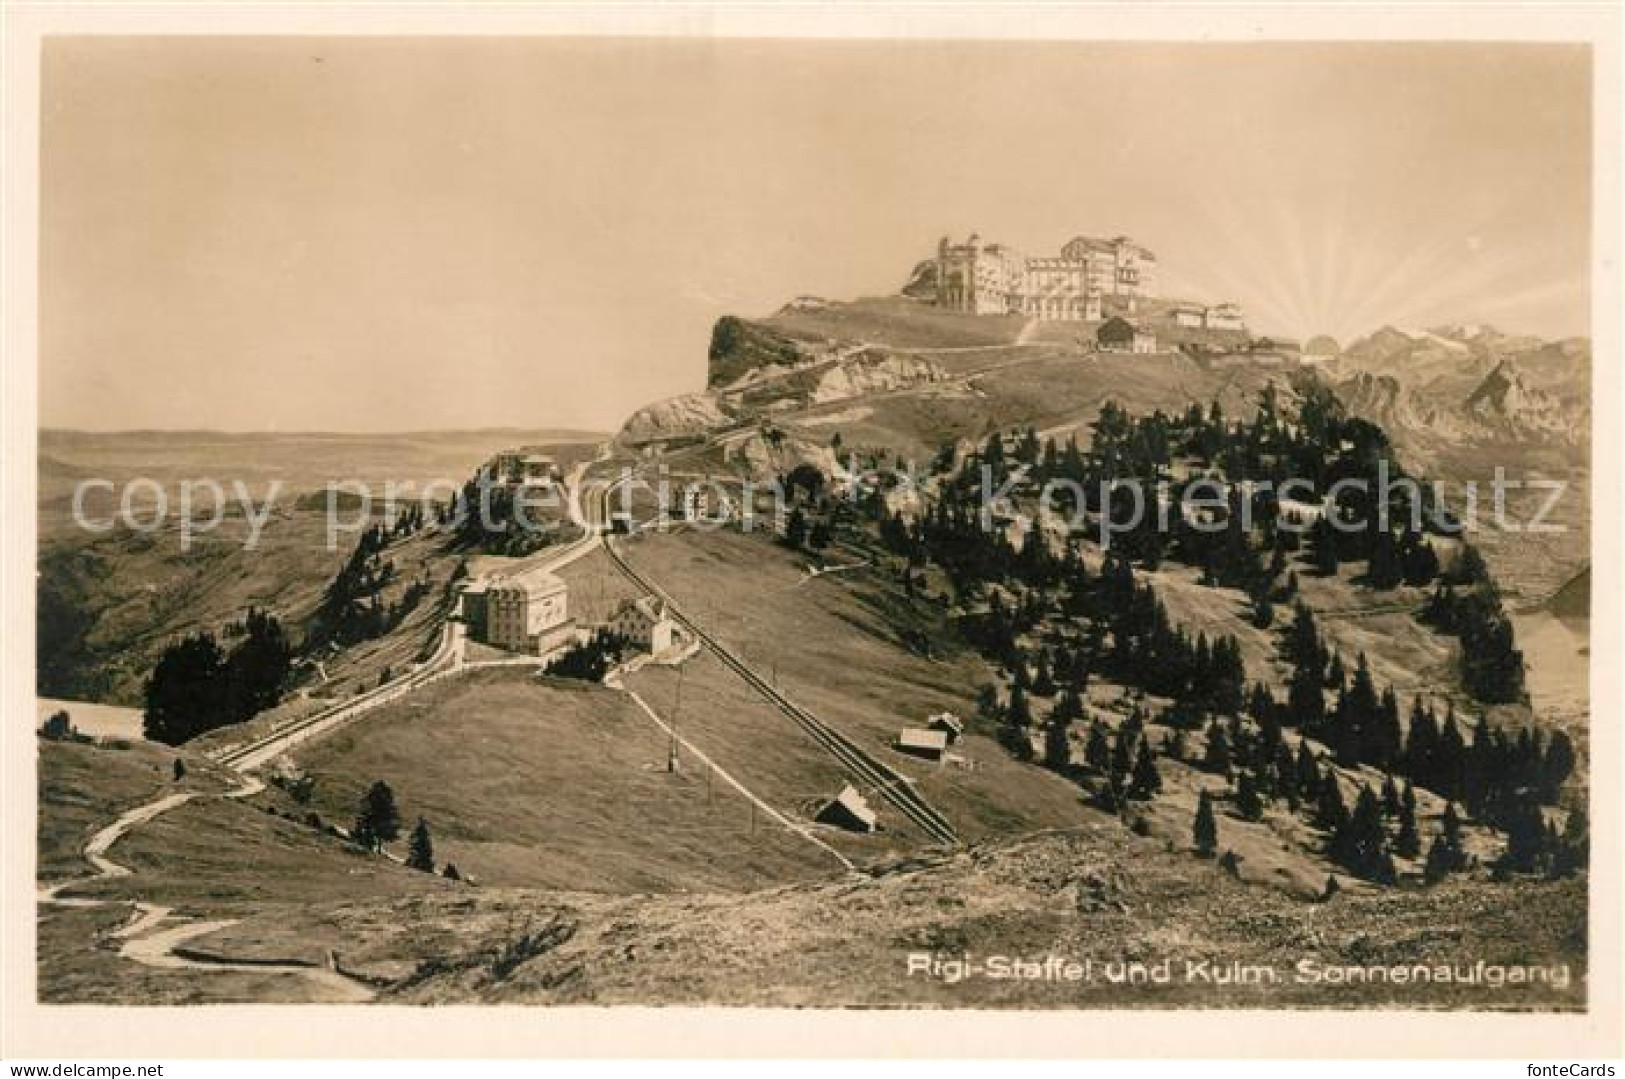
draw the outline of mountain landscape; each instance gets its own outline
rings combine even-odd
[[[1578,337],[1556,341],[1506,334],[1482,326],[1445,326],[1426,331],[1406,331],[1387,326],[1350,344],[1328,370],[1339,393],[1356,412],[1384,425],[1399,445],[1421,464],[1447,464],[1454,473],[1470,469],[1470,460],[1485,448],[1495,449],[1502,465],[1542,467],[1554,470],[1585,469],[1589,456],[1591,355],[1589,342]]]
[[[844,302],[802,297],[767,318],[724,317],[713,330],[705,388],[638,409],[614,435],[498,432],[439,440],[410,473],[466,479],[515,444],[555,459],[576,494],[616,474],[792,485],[793,521],[712,529],[612,529],[610,496],[523,554],[455,532],[446,502],[317,555],[321,514],[284,502],[257,554],[223,542],[180,553],[174,531],[81,536],[62,521],[74,478],[169,459],[177,477],[217,448],[176,437],[46,435],[41,452],[41,695],[153,707],[153,672],[179,639],[203,633],[240,649],[245,609],[274,611],[292,663],[274,705],[175,744],[125,739],[41,741],[41,999],[108,1002],[303,1001],[861,1005],[1583,1008],[1586,994],[1585,847],[1588,610],[1584,484],[1562,512],[1581,529],[1538,546],[1521,537],[1470,537],[1484,569],[1440,561],[1462,541],[1444,533],[1365,539],[1361,548],[1228,531],[1231,547],[1131,534],[1116,551],[1099,542],[1100,504],[1068,524],[1016,473],[1095,478],[1142,460],[1168,474],[1362,471],[1390,454],[1414,474],[1462,482],[1497,460],[1583,477],[1589,455],[1589,347],[1462,327],[1372,333],[1317,370],[1235,331],[1180,330],[1169,306],[1139,311],[1161,334],[1155,352],[1103,351],[1074,324],[941,311],[920,270],[901,295]],[[458,589],[538,566],[563,580],[582,640],[564,665],[467,640]],[[265,438],[251,448],[259,477],[341,472],[398,478],[401,443],[389,438],[323,443]],[[1304,958],[1333,969],[1473,963],[1569,972],[1492,991],[1464,977],[1402,983],[1306,977]],[[917,957],[1071,956],[1097,965],[1077,984],[910,972]],[[651,595],[672,611],[676,644],[662,654],[615,653],[595,629]],[[976,469],[990,464],[1015,495],[997,530],[978,539],[955,530]],[[926,761],[898,749],[899,732],[947,712],[964,725],[950,753]],[[858,790],[878,821],[872,831],[831,822],[844,788]],[[367,840],[381,783],[399,826]],[[1516,677],[1473,665],[1481,652],[1515,657]],[[1122,983],[1111,963],[1179,973]],[[1453,759],[1418,730],[1484,755]]]

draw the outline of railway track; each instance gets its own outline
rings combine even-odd
[[[959,840],[950,822],[919,795],[909,780],[832,727],[789,699],[737,657],[724,645],[681,612],[671,598],[632,568],[610,542],[603,544],[612,562],[623,575],[648,593],[660,596],[667,604],[668,613],[731,670],[776,708],[799,726],[822,748],[837,760],[860,785],[878,794],[918,827],[934,842],[957,847]]]
[[[217,762],[237,770],[252,770],[294,745],[339,726],[367,711],[392,701],[458,668],[447,665],[456,653],[455,625],[449,621],[443,624],[441,642],[434,655],[418,668],[354,698],[306,717],[287,723],[260,737],[212,755]]]

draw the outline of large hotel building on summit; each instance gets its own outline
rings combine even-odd
[[[1029,257],[1006,245],[983,242],[975,233],[958,245],[944,237],[939,243],[937,262],[937,303],[946,309],[982,315],[1017,314],[1044,320],[1101,320],[1103,296],[1136,298],[1156,295],[1156,255],[1126,237],[1103,239],[1079,236],[1062,247],[1059,257]]]

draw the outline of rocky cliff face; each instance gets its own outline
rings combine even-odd
[[[646,405],[631,416],[621,431],[622,442],[637,444],[701,435],[784,411],[917,387],[945,380],[949,374],[938,365],[911,354],[855,343],[794,341],[766,327],[730,316],[719,321],[713,335],[707,390]]]
[[[708,353],[708,387],[714,387],[732,383],[759,367],[793,366],[806,360],[804,346],[758,324],[732,316],[724,316],[714,325]]]
[[[943,380],[947,377],[946,372],[935,364],[910,355],[869,350],[838,360],[822,373],[810,394],[810,403],[824,403],[868,394],[900,390]]]
[[[1337,383],[1335,390],[1338,396],[1353,413],[1380,425],[1390,431],[1426,431],[1445,437],[1460,436],[1463,425],[1436,401],[1424,397],[1406,386],[1397,376],[1360,373]]]
[[[728,424],[732,418],[723,409],[715,395],[706,392],[683,395],[656,402],[639,409],[625,423],[620,434],[622,441],[635,444],[703,434]]]
[[[1568,405],[1530,383],[1514,361],[1505,360],[1493,370],[1465,401],[1464,411],[1495,435],[1514,441],[1548,441],[1579,446],[1588,442],[1589,410]]]

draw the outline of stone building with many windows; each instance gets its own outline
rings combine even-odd
[[[955,244],[945,237],[939,242],[936,273],[937,304],[945,309],[980,315],[1018,315],[1044,320],[1099,321],[1104,297],[1140,298],[1155,295],[1157,262],[1155,254],[1127,237],[1104,239],[1079,236],[1063,246],[1059,256],[1030,257],[1006,245],[984,242],[974,233],[963,243]]]
[[[472,582],[462,590],[461,612],[474,639],[495,647],[517,652],[536,653],[569,630],[568,591],[565,582],[550,572],[534,570],[512,576],[493,576]]]

